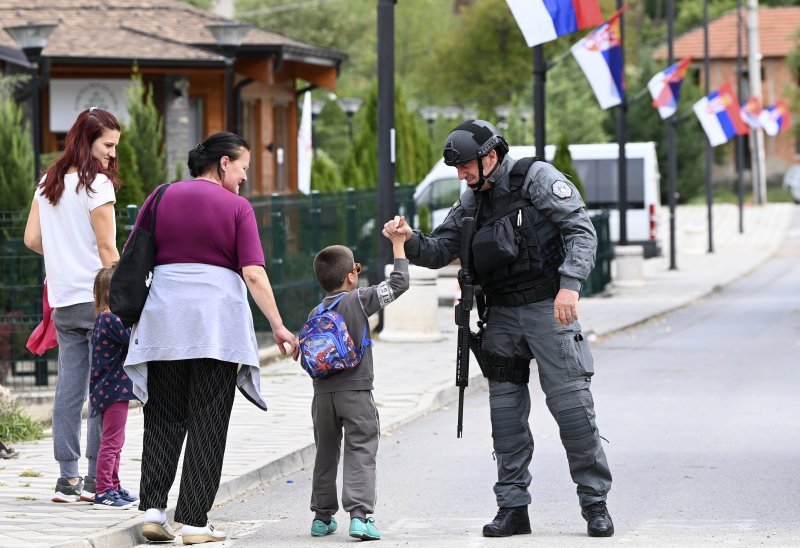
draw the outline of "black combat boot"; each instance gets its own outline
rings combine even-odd
[[[526,505],[521,507],[505,508],[500,508],[496,516],[492,522],[484,526],[482,532],[484,537],[505,537],[520,534],[531,534],[530,524]]]
[[[589,536],[596,537],[611,537],[614,533],[614,528],[612,520],[607,508],[605,500],[588,506],[582,509],[582,516],[587,522],[587,531]]]

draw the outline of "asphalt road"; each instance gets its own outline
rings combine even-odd
[[[555,423],[546,408],[538,385],[532,385],[532,423],[536,444],[530,512],[533,534],[506,539],[483,539],[481,525],[491,520],[496,510],[492,488],[495,472],[491,451],[487,393],[479,392],[466,400],[464,438],[455,439],[456,406],[433,413],[381,439],[379,455],[379,498],[375,518],[383,537],[379,546],[453,547],[538,545],[543,546],[692,546],[713,544],[800,546],[800,511],[795,497],[800,493],[800,329],[800,229],[795,227],[782,251],[775,258],[738,283],[690,307],[593,344],[597,373],[593,385],[600,432],[609,441],[606,450],[615,480],[608,502],[617,533],[610,539],[587,538]],[[232,534],[228,546],[332,546],[360,542],[347,536],[348,517],[339,510],[340,531],[325,538],[310,538],[310,470],[304,470],[212,511],[211,521]]]

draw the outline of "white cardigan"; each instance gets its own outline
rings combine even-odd
[[[257,342],[245,284],[239,275],[227,268],[197,263],[180,263],[156,266],[152,286],[139,322],[133,326],[124,369],[133,382],[135,395],[146,405],[148,396],[147,383],[147,362],[209,358],[240,364],[236,382],[239,389],[246,398],[259,408],[266,410],[267,406],[260,392],[260,368]]]

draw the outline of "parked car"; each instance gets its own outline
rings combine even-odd
[[[783,181],[783,186],[789,189],[792,198],[795,203],[800,204],[800,165],[796,165],[792,167],[785,173]]]
[[[660,175],[654,142],[626,143],[627,175],[627,240],[630,245],[643,245],[645,257],[660,256],[662,248],[658,228],[660,201]],[[577,144],[569,146],[574,166],[583,183],[586,193],[584,198],[588,205],[590,213],[605,209],[610,210],[609,224],[612,241],[616,243],[619,239],[618,160],[618,146],[615,142],[594,144]],[[438,226],[461,194],[467,189],[466,183],[458,179],[456,168],[444,164],[440,159],[417,187],[414,196],[417,207],[426,203],[432,214],[432,227]],[[511,146],[509,154],[516,159],[536,154],[533,146]],[[545,157],[550,161],[555,153],[555,147],[550,145],[545,148]]]

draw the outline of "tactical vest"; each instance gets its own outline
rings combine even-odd
[[[528,199],[523,197],[520,191],[530,167],[535,161],[546,161],[537,157],[519,158],[509,174],[510,193],[499,199],[491,200],[491,211],[489,201],[481,192],[475,193],[477,201],[476,230],[506,216],[511,223],[519,250],[516,258],[511,263],[477,275],[477,279],[490,302],[494,299],[499,305],[503,295],[517,293],[525,296],[513,303],[503,302],[504,305],[519,305],[555,295],[558,287],[558,269],[565,257],[564,241],[557,227],[534,207]],[[535,292],[525,291],[540,287],[548,287],[547,292]],[[538,299],[535,295],[544,295]]]

